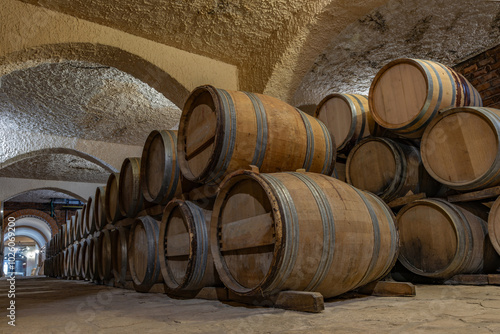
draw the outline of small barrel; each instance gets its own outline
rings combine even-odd
[[[119,200],[120,182],[119,184],[120,177],[120,173],[111,173],[107,181],[105,193],[105,203],[104,207],[106,215],[107,222],[113,224],[125,217],[125,213],[120,210]]]
[[[140,174],[142,193],[146,201],[152,203],[159,204],[164,206],[175,196],[181,193],[180,171],[177,159],[177,131],[165,130],[155,131],[151,132],[147,139],[142,153],[141,160]]]
[[[85,237],[95,232],[96,230],[95,221],[95,217],[94,213],[95,209],[95,204],[94,197],[93,195],[88,198],[88,200],[86,205],[85,222],[85,228],[86,232]]]
[[[498,185],[500,184],[500,110],[491,108],[467,107],[453,108],[443,112],[430,124],[423,135],[421,145],[422,161],[429,174],[439,182],[455,190],[466,191],[478,190]]]
[[[105,206],[106,186],[100,186],[96,188],[94,199],[94,219],[95,231],[99,231],[104,228],[107,224],[107,219],[106,215]]]
[[[274,172],[300,169],[331,175],[334,168],[336,148],[333,138],[324,124],[317,119],[275,98],[264,95],[238,91],[229,91],[209,86],[202,86],[195,89],[188,98],[183,110],[179,126],[177,151],[181,172],[186,179],[197,183],[216,184],[226,175],[233,171],[253,165],[257,166],[262,172]]]
[[[379,196],[386,201],[390,201],[399,197],[403,197],[410,191],[415,194],[424,192],[429,196],[433,196],[438,193],[442,186],[431,177],[426,171],[422,163],[418,146],[406,140],[396,140],[385,138],[372,137],[364,140],[354,147],[349,154],[346,165],[346,181],[357,188],[371,192]]]
[[[191,202],[180,200],[172,200],[165,208],[160,228],[159,245],[159,255],[162,274],[168,292],[174,293],[199,290],[204,287],[214,286],[219,282],[210,252],[209,233],[211,211],[204,210]]]
[[[128,249],[129,227],[118,227],[112,235],[113,239],[113,244],[112,242],[114,248],[112,252],[112,271],[114,278],[115,283],[118,283],[123,285],[128,281],[132,280],[128,264]]]
[[[398,250],[398,236],[391,211],[380,198],[326,175],[294,172],[289,173],[261,174],[248,171],[238,171],[227,178],[220,187],[220,191],[215,202],[211,224],[211,249],[218,274],[226,287],[240,295],[270,295],[282,290],[311,291],[319,292],[326,298],[336,296],[383,277],[390,271],[396,261]]]
[[[358,143],[364,138],[376,134],[378,125],[374,122],[369,110],[368,101],[368,97],[364,95],[335,93],[327,96],[319,103],[315,111],[314,116],[323,122],[334,137],[337,147],[338,153],[348,153],[350,149]]]
[[[390,62],[377,73],[371,85],[369,95],[369,107],[373,118],[379,125],[407,138],[417,138],[421,137],[425,128],[437,114],[439,110],[451,107],[472,106],[482,106],[482,99],[477,91],[463,76],[444,65],[434,61],[403,58]]]
[[[488,227],[489,237],[493,246],[498,254],[500,254],[500,197],[498,197],[491,208],[488,218]]]
[[[446,280],[457,274],[492,273],[500,264],[498,256],[488,240],[486,222],[464,209],[440,199],[426,199],[412,202],[401,209],[397,216],[397,224],[400,235],[401,246],[399,260],[403,266],[415,274],[426,277]]]
[[[139,292],[147,292],[151,289],[153,285],[162,281],[159,259],[158,245],[159,227],[159,222],[148,216],[144,216],[136,219],[133,224],[130,231],[129,238],[128,259],[129,267],[133,282],[134,289]]]
[[[119,182],[120,186],[118,192],[120,211],[130,218],[134,218],[144,207],[144,199],[141,191],[140,178],[140,174],[141,158],[126,158],[123,162],[120,172]]]
[[[110,231],[106,229],[100,231],[100,233],[97,239],[97,247],[96,245],[98,259],[97,264],[97,269],[99,280],[103,282],[108,282],[112,277],[112,252],[113,246]]]

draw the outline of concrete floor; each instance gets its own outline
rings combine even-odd
[[[500,333],[500,286],[444,286],[418,285],[416,297],[368,297],[352,296],[325,302],[325,311],[319,314],[312,314],[268,308],[252,307],[239,304],[202,300],[175,300],[161,294],[143,294],[128,290],[99,286],[84,281],[70,281],[45,278],[29,278],[16,280],[16,328],[9,326],[6,311],[9,301],[7,294],[9,289],[8,283],[3,277],[0,281],[0,298],[1,302],[0,333],[212,333],[421,333],[425,332],[440,333]]]

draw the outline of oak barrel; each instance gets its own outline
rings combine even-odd
[[[364,95],[335,93],[327,96],[319,103],[315,111],[314,116],[323,122],[331,133],[335,138],[336,145],[338,153],[348,153],[351,148],[364,138],[375,134],[378,126],[371,116],[368,104],[368,97]]]
[[[144,199],[148,202],[162,205],[166,205],[175,195],[181,193],[180,171],[177,159],[177,131],[167,130],[156,130],[151,132],[147,139],[142,152],[141,160],[140,175],[142,192]]]
[[[106,186],[100,186],[96,188],[94,199],[94,217],[95,231],[99,231],[104,228],[107,224],[107,219],[106,215],[105,206]]]
[[[400,263],[413,273],[421,276],[446,280],[457,274],[487,273],[496,270],[499,264],[498,257],[488,239],[486,222],[468,211],[460,207],[439,199],[426,199],[412,202],[401,209],[397,216],[396,220],[400,236],[400,242],[401,246],[399,258]]]
[[[87,204],[84,204],[83,209],[82,207],[81,215],[79,215],[79,222],[78,227],[79,231],[77,240],[75,241],[79,241],[83,238],[89,234],[87,228],[86,224],[87,208],[88,207]]]
[[[499,255],[500,253],[500,197],[498,197],[491,208],[488,219],[488,227],[489,237],[493,246]]]
[[[121,211],[119,203],[119,199],[120,183],[119,184],[120,177],[120,173],[111,173],[107,181],[105,192],[105,203],[104,207],[107,220],[107,222],[113,224],[125,217],[125,213]]]
[[[78,264],[80,271],[80,277],[85,280],[89,280],[90,276],[87,258],[88,254],[87,250],[88,246],[88,239],[86,238],[80,242],[80,250],[78,258]]]
[[[95,204],[94,195],[93,195],[88,198],[86,206],[85,221],[86,232],[85,236],[86,236],[95,232],[96,231],[95,218],[95,213],[94,215],[95,209]]]
[[[438,111],[449,107],[474,106],[482,106],[482,100],[476,89],[460,74],[440,63],[428,60],[403,58],[394,60],[383,67],[376,75],[371,85],[369,93],[369,106],[373,119],[380,125],[402,136],[410,138],[420,138],[425,128],[438,113]]]
[[[73,242],[81,239],[82,238],[81,231],[81,227],[80,227],[82,216],[83,209],[78,209],[80,210],[76,210],[74,218],[73,233]]]
[[[98,260],[96,263],[98,276],[100,281],[107,282],[112,278],[112,251],[113,247],[111,235],[110,230],[104,229],[100,231],[97,240],[96,253]]]
[[[165,208],[160,228],[159,245],[159,257],[162,275],[169,293],[198,290],[204,287],[215,286],[219,281],[217,277],[210,250],[209,235],[211,211],[204,210],[192,202],[175,199],[170,202]]]
[[[125,284],[128,281],[132,280],[128,264],[128,249],[129,227],[118,227],[112,235],[113,239],[113,244],[112,242],[114,248],[112,252],[112,271],[114,278],[115,283]]]
[[[98,237],[101,232],[97,232],[92,235],[89,235],[88,240],[87,254],[89,274],[89,280],[96,282],[100,282],[99,276],[99,272],[98,268],[100,263],[98,258],[99,254],[97,247],[98,245]]]
[[[119,197],[118,202],[120,207],[120,211],[130,218],[134,218],[144,207],[144,200],[141,189],[140,180],[140,174],[141,158],[126,158],[123,162],[120,170],[118,196]]]
[[[147,292],[151,289],[153,285],[162,281],[161,274],[161,270],[159,260],[158,244],[159,228],[159,222],[148,216],[143,216],[136,219],[131,227],[129,237],[128,258],[129,268],[133,281],[134,289],[139,292]]]
[[[240,295],[269,295],[283,290],[312,291],[320,292],[325,298],[339,295],[380,278],[388,273],[396,261],[398,250],[398,237],[392,213],[382,200],[371,194],[358,190],[343,182],[323,174],[294,172],[288,173],[260,174],[248,171],[238,171],[227,178],[220,187],[220,191],[215,203],[211,224],[211,249],[219,276],[226,287]]]
[[[363,140],[350,151],[346,165],[346,181],[357,188],[371,192],[379,196],[386,201],[390,201],[399,197],[403,197],[410,191],[414,194],[425,192],[428,196],[434,196],[443,187],[429,175],[422,164],[419,147],[413,143],[407,140],[399,140],[375,137],[371,137]]]
[[[280,100],[269,96],[239,91],[229,91],[209,86],[202,86],[195,89],[188,98],[184,107],[179,126],[177,151],[181,172],[186,179],[194,182],[208,184],[218,183],[227,174],[238,169],[254,165],[264,172],[274,172],[292,170],[302,168],[308,171],[331,175],[334,168],[336,148],[333,138],[324,124],[316,118],[310,116]]]
[[[460,108],[452,108],[441,113],[428,127],[423,135],[421,145],[422,161],[429,174],[435,179],[450,188],[462,191],[478,190],[498,185],[500,184],[500,109],[473,107],[462,107]]]

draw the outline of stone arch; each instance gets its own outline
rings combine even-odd
[[[161,93],[181,109],[185,100],[189,94],[189,90],[166,72],[159,67],[135,54],[126,51],[117,47],[108,45],[89,43],[63,43],[59,44],[47,44],[13,52],[0,58],[0,77],[8,74],[14,71],[30,68],[45,63],[57,63],[65,61],[86,61],[116,68],[144,82]]]
[[[80,195],[70,190],[62,188],[52,187],[42,187],[38,188],[35,188],[23,191],[11,196],[10,197],[3,200],[4,201],[9,201],[9,200],[18,196],[32,191],[39,190],[50,190],[58,192],[63,193],[72,197],[85,203],[89,199],[85,198],[84,198]]]
[[[45,223],[49,228],[52,235],[56,234],[58,231],[58,226],[55,219],[48,214],[42,211],[34,209],[22,209],[13,212],[7,215],[4,219],[4,227],[7,221],[8,223],[8,218],[12,217],[16,219],[16,222],[20,221],[24,218],[32,218],[36,219],[41,222]],[[37,228],[33,222],[25,225]],[[39,230],[43,230],[43,227],[40,227]],[[49,238],[50,240],[50,235]]]

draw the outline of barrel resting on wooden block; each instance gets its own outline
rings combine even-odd
[[[254,306],[267,307],[271,307],[304,312],[319,313],[324,310],[324,299],[322,294],[318,292],[294,291],[282,291],[274,295],[263,297],[258,297],[254,296],[250,297],[244,296],[240,296],[228,291],[228,300]]]
[[[412,283],[404,282],[378,281],[366,285],[362,287],[357,290],[358,293],[370,295],[374,296],[389,297],[412,297],[416,295],[416,291],[415,287]]]

